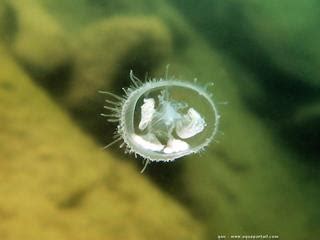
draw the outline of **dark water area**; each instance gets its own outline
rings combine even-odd
[[[309,1],[305,3],[298,1],[282,2],[270,1],[266,3],[260,3],[256,1],[246,1],[242,3],[235,1],[212,1],[190,2],[176,0],[175,5],[208,41],[210,45],[220,51],[247,71],[255,75],[255,82],[263,91],[256,100],[246,92],[243,97],[248,105],[262,120],[273,123],[270,127],[279,131],[287,143],[291,146],[293,150],[297,150],[306,155],[308,159],[318,162],[319,152],[319,116],[314,115],[314,119],[302,119],[296,125],[289,120],[302,109],[317,105],[320,94],[317,55],[314,50],[318,48],[317,43],[314,39],[319,39],[316,22],[319,22],[319,3],[315,1]],[[262,27],[257,29],[257,25]]]
[[[318,27],[320,20],[320,3],[315,0],[306,1],[206,0],[200,1],[90,0],[0,0],[0,239],[140,239],[288,239],[293,240],[318,239],[320,235],[320,161],[320,34]],[[146,90],[132,106],[128,103],[139,91]],[[165,80],[167,85],[151,89],[161,80]],[[167,159],[170,154],[172,161],[156,161],[161,155]],[[109,148],[102,148],[115,140]]]

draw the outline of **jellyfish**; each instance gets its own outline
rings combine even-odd
[[[135,76],[131,69],[130,78],[133,85],[128,88],[123,88],[124,95],[120,96],[107,91],[99,91],[107,96],[105,108],[109,112],[100,114],[108,119],[109,122],[116,122],[117,126],[114,137],[114,141],[103,148],[107,148],[113,144],[119,142],[123,142],[119,145],[125,148],[125,153],[132,153],[136,156],[138,155],[145,159],[145,164],[141,172],[143,172],[150,161],[158,161],[171,162],[181,157],[200,152],[211,143],[217,134],[220,116],[215,103],[214,103],[212,94],[208,92],[207,88],[197,84],[197,81],[192,82],[184,81],[168,77],[157,79],[153,78],[143,82]]]

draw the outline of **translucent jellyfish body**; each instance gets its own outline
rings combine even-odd
[[[111,112],[108,114],[101,114],[109,119],[109,121],[118,123],[114,141],[105,147],[107,147],[116,142],[124,142],[119,146],[125,146],[127,152],[136,154],[141,156],[149,161],[170,161],[193,153],[197,153],[209,144],[214,138],[217,132],[219,121],[219,115],[211,94],[207,92],[206,88],[199,86],[195,83],[171,79],[154,79],[144,82],[135,77],[131,70],[130,75],[133,86],[127,89],[123,89],[125,93],[124,97],[107,92],[101,92],[108,95],[106,109]]]

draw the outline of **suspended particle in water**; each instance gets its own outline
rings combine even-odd
[[[143,172],[149,161],[163,161],[168,162],[193,153],[197,153],[205,148],[214,138],[217,132],[220,118],[215,104],[210,93],[205,88],[194,83],[173,79],[168,79],[167,73],[165,79],[151,79],[145,82],[140,81],[130,70],[130,78],[132,82],[132,86],[124,90],[124,95],[120,96],[104,91],[100,91],[108,96],[106,100],[107,105],[103,107],[110,112],[100,114],[108,119],[109,122],[117,122],[118,124],[114,138],[116,139],[105,147],[106,148],[117,142],[122,142],[121,147],[125,146],[125,152],[133,153],[146,159],[146,163]]]

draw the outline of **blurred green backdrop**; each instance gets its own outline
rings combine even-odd
[[[206,239],[218,239],[220,235],[230,239],[234,235],[247,236],[272,235],[291,240],[316,239],[320,237],[320,173],[320,53],[319,42],[320,2],[315,0],[302,1],[214,0],[193,1],[189,0],[156,1],[136,0],[0,0],[0,239]],[[200,85],[213,81],[212,93],[221,115],[221,125],[217,142],[212,144],[201,154],[179,159],[171,163],[152,163],[141,176],[142,160],[125,154],[116,145],[104,151],[100,148],[111,141],[115,126],[98,116],[103,110],[104,98],[96,92],[105,89],[122,95],[122,88],[130,85],[129,74],[131,68],[141,80],[147,75],[158,78],[163,77],[166,64],[170,64],[169,75],[184,81],[192,81],[196,76]]]

